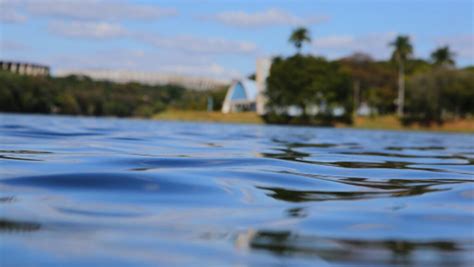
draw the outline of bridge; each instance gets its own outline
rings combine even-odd
[[[23,75],[40,76],[48,76],[50,73],[50,69],[48,66],[31,63],[26,62],[6,61],[0,61],[0,64],[1,70],[9,71],[15,73]]]

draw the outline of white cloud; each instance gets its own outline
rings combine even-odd
[[[338,36],[331,36],[319,38],[313,41],[314,46],[321,48],[349,48],[355,45],[355,39],[353,36],[349,35],[340,35]]]
[[[154,5],[139,4],[127,1],[119,0],[48,0],[13,0],[5,1],[0,2],[2,8],[7,5],[10,11],[7,14],[18,14],[9,16],[15,19],[26,19],[25,15],[20,14],[25,13],[29,15],[60,19],[81,20],[103,21],[134,20],[156,20],[165,17],[173,16],[177,15],[177,11],[172,8],[165,8]]]
[[[48,28],[51,32],[61,36],[68,37],[76,38],[97,39],[105,39],[123,37],[128,35],[127,31],[122,27],[120,25],[106,22],[99,22],[77,21],[70,22],[58,21],[53,21],[48,24]]]
[[[17,10],[16,5],[17,3],[14,1],[7,1],[4,0],[0,1],[0,22],[5,23],[22,23],[26,21],[28,17]]]
[[[353,35],[337,35],[315,38],[312,43],[314,52],[318,54],[323,54],[331,58],[336,58],[350,54],[357,51],[360,52],[366,52],[379,59],[389,57],[391,49],[388,44],[395,39],[397,34],[394,32],[386,32],[384,33],[376,33],[357,36]]]
[[[1,11],[0,12],[0,22],[5,23],[22,23],[26,21],[27,19],[27,17],[13,10],[7,11],[9,10],[3,10]]]
[[[281,25],[307,25],[318,24],[326,21],[330,18],[326,16],[320,16],[298,17],[276,8],[272,8],[261,12],[249,13],[241,11],[231,11],[218,13],[214,15],[201,17],[202,19],[207,20],[215,21],[233,26],[248,27],[259,27]]]
[[[11,51],[19,51],[24,50],[29,48],[29,46],[19,42],[8,40],[0,40],[0,52]]]
[[[138,34],[137,38],[156,47],[171,49],[177,49],[186,52],[194,52],[218,54],[221,53],[251,53],[255,52],[257,48],[255,44],[251,42],[239,41],[234,41],[225,39],[209,38],[202,38],[190,36],[182,36],[168,37],[146,34]]]
[[[29,46],[23,43],[18,42],[10,40],[5,40],[2,38],[0,38],[0,58],[4,60],[22,60],[25,58],[19,58],[17,54],[25,54],[27,53],[23,53],[30,48]]]
[[[241,41],[236,41],[220,38],[210,38],[191,36],[161,36],[153,33],[145,32],[129,31],[118,24],[107,22],[77,21],[68,22],[60,20],[54,20],[47,25],[50,32],[60,36],[72,38],[95,39],[99,40],[119,38],[128,38],[132,40],[170,51],[179,51],[194,54],[198,53],[211,54],[247,54],[256,52],[257,48],[255,44],[251,42]]]

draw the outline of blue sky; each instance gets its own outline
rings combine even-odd
[[[114,69],[174,73],[224,78],[231,78],[249,74],[254,71],[256,58],[278,55],[291,55],[295,49],[286,41],[292,29],[302,24],[310,30],[313,41],[304,48],[304,52],[322,56],[332,59],[343,57],[356,51],[368,53],[377,59],[387,59],[391,53],[388,44],[398,34],[405,34],[410,36],[414,45],[416,57],[427,58],[432,50],[442,45],[449,45],[455,51],[458,66],[472,65],[474,61],[474,0],[426,0],[422,1],[404,0],[395,0],[259,1],[182,1],[35,0],[0,0],[0,59],[31,61],[50,65],[54,72],[59,70]]]

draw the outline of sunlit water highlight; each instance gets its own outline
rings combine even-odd
[[[317,128],[147,121],[138,120],[79,118],[47,116],[0,115],[1,132],[0,173],[0,266],[444,266],[474,266],[474,135],[413,132],[399,132]]]

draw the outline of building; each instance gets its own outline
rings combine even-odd
[[[48,66],[31,63],[26,62],[6,61],[0,61],[0,64],[1,70],[7,71],[23,75],[40,76],[48,76],[50,73],[50,69]]]
[[[222,108],[223,113],[250,111],[257,112],[257,114],[262,115],[266,113],[265,108],[266,102],[267,100],[265,96],[266,86],[266,80],[269,74],[272,60],[271,58],[258,58],[256,64],[255,81],[246,79],[240,80],[235,80],[228,89]]]
[[[258,94],[257,85],[255,81],[246,79],[247,80],[236,80],[232,83],[227,92],[222,108],[223,113],[237,112],[248,111],[256,111],[257,96]]]
[[[230,81],[226,79],[215,79],[204,77],[162,73],[156,72],[144,72],[124,70],[59,70],[54,72],[57,77],[64,77],[70,75],[83,75],[95,80],[102,80],[122,83],[135,82],[152,85],[165,85],[169,84],[178,85],[188,89],[197,90],[212,90],[217,88],[221,88],[228,85]]]

